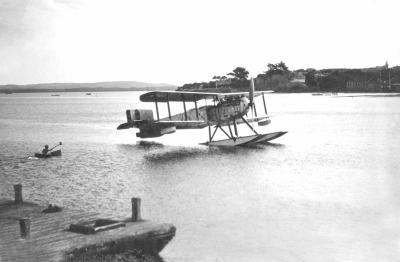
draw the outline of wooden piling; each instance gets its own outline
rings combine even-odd
[[[21,184],[18,184],[14,185],[15,200],[15,204],[18,205],[19,205],[23,204],[22,191],[22,186]]]
[[[141,198],[132,198],[132,217],[112,217],[96,213],[65,208],[58,212],[50,213],[42,212],[46,207],[25,200],[17,209],[13,200],[0,199],[0,260],[17,262],[34,261],[72,262],[81,261],[118,261],[122,258],[139,256],[138,257],[157,255],[175,235],[176,228],[170,224],[142,220],[140,214]],[[84,234],[69,230],[72,225],[92,225],[98,229],[104,226],[98,221],[111,220],[121,222],[124,226],[95,231],[93,234]],[[20,232],[16,223],[19,223]],[[137,221],[132,222],[132,218]]]
[[[141,219],[141,214],[140,210],[141,206],[141,199],[139,198],[133,198],[131,199],[132,205],[132,222],[140,221]]]
[[[21,218],[23,219],[19,219],[20,230],[21,238],[29,238],[30,236],[30,226],[31,222],[30,219],[26,218]]]

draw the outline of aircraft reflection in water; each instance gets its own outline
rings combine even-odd
[[[271,123],[266,107],[264,93],[269,93],[274,91],[263,91],[255,92],[253,79],[251,79],[249,92],[225,93],[191,92],[167,91],[158,91],[145,93],[139,97],[142,102],[154,102],[156,107],[156,115],[157,119],[154,119],[152,110],[136,109],[126,110],[127,122],[119,125],[117,129],[138,128],[139,132],[135,136],[142,138],[158,137],[167,134],[173,133],[178,129],[200,129],[208,126],[209,130],[209,141],[205,143],[206,145],[219,146],[227,146],[250,145],[268,141],[275,139],[287,133],[283,131],[264,134],[259,134],[248,122],[257,122],[260,127]],[[257,116],[254,100],[256,96],[262,96],[265,113],[265,116]],[[184,112],[176,115],[171,115],[170,102],[183,102]],[[237,124],[246,124],[255,135],[243,136],[239,136],[237,128]],[[167,103],[168,107],[168,117],[160,119],[159,116],[158,103]],[[218,128],[228,137],[228,139],[215,141],[213,140]],[[209,105],[198,107],[197,102],[203,99],[212,99],[215,105]],[[186,110],[186,102],[194,102],[195,109]],[[252,109],[252,115],[256,117],[247,118],[247,113]],[[215,126],[215,130],[212,133],[211,126]],[[222,127],[228,126],[228,132]]]

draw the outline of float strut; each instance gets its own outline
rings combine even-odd
[[[211,127],[209,123],[208,124],[209,138],[209,142],[213,141],[212,140],[211,131]]]
[[[236,137],[238,137],[238,133],[237,128],[236,120],[234,117],[233,120],[234,130]]]
[[[254,132],[257,136],[258,134],[255,130],[242,115],[241,117],[242,119],[253,132]]]
[[[214,136],[216,133],[218,129],[218,125],[219,126],[218,124],[215,128],[215,129],[211,137],[210,142],[213,140]],[[211,135],[211,130],[210,133]]]
[[[236,139],[233,135],[229,121],[228,122],[228,128],[231,136],[234,141],[236,140]]]
[[[219,127],[225,134],[229,139],[232,139],[232,137],[230,137],[228,133],[221,127],[223,126],[218,125]]]

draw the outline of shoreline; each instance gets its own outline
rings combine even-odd
[[[4,94],[23,93],[56,93],[77,92],[116,92],[137,91],[156,91],[162,89],[160,90],[167,91],[172,91],[173,89],[174,88],[168,89],[170,88],[148,88],[145,87],[141,88],[112,88],[86,89],[82,88],[82,89],[78,88],[70,89],[34,89],[36,90],[28,89],[21,89],[13,90],[9,89],[5,90],[1,90],[0,93]]]
[[[112,92],[143,92],[160,91],[160,90],[156,88],[118,88],[114,89],[108,88],[103,89],[96,89],[92,90],[88,89],[68,89],[58,90],[54,89],[48,90],[50,89],[30,90],[4,90],[0,91],[0,94],[10,95],[16,93],[76,93],[83,92],[81,93]],[[352,91],[330,92],[329,91],[323,92],[314,91],[302,92],[294,92],[296,91],[289,92],[279,91],[275,91],[271,94],[313,94],[318,93],[324,95],[335,93],[346,94],[391,94],[389,96],[400,95],[400,92],[396,91],[375,92],[369,91],[364,91],[358,92]],[[210,90],[186,90],[166,89],[161,90],[161,91],[192,92],[207,92],[224,93],[222,92],[217,92]],[[225,93],[238,92],[245,92],[247,91],[232,90]],[[265,90],[255,90],[260,92]]]

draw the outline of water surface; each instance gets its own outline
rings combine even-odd
[[[399,177],[400,163],[400,97],[347,97],[313,96],[309,94],[272,94],[267,96],[269,112],[274,116],[271,125],[260,129],[264,132],[281,130],[290,132],[272,143],[249,148],[220,149],[197,145],[208,138],[208,129],[183,131],[155,139],[146,139],[157,143],[139,144],[133,129],[117,131],[116,127],[125,120],[125,109],[138,107],[153,108],[152,104],[138,102],[139,92],[103,92],[87,96],[83,93],[62,93],[56,97],[47,93],[0,95],[0,197],[12,197],[12,184],[23,183],[25,198],[44,204],[51,203],[71,208],[81,208],[129,217],[131,197],[142,197],[143,218],[164,222],[172,222],[177,228],[177,235],[160,255],[168,262],[195,261],[393,261],[400,257],[400,181]],[[54,145],[63,141],[62,157],[43,160],[29,160],[28,156],[41,149],[44,144]],[[182,104],[173,104],[173,111],[177,113],[182,109]],[[241,126],[240,133],[246,134],[246,127]],[[258,111],[263,111],[260,103]]]

